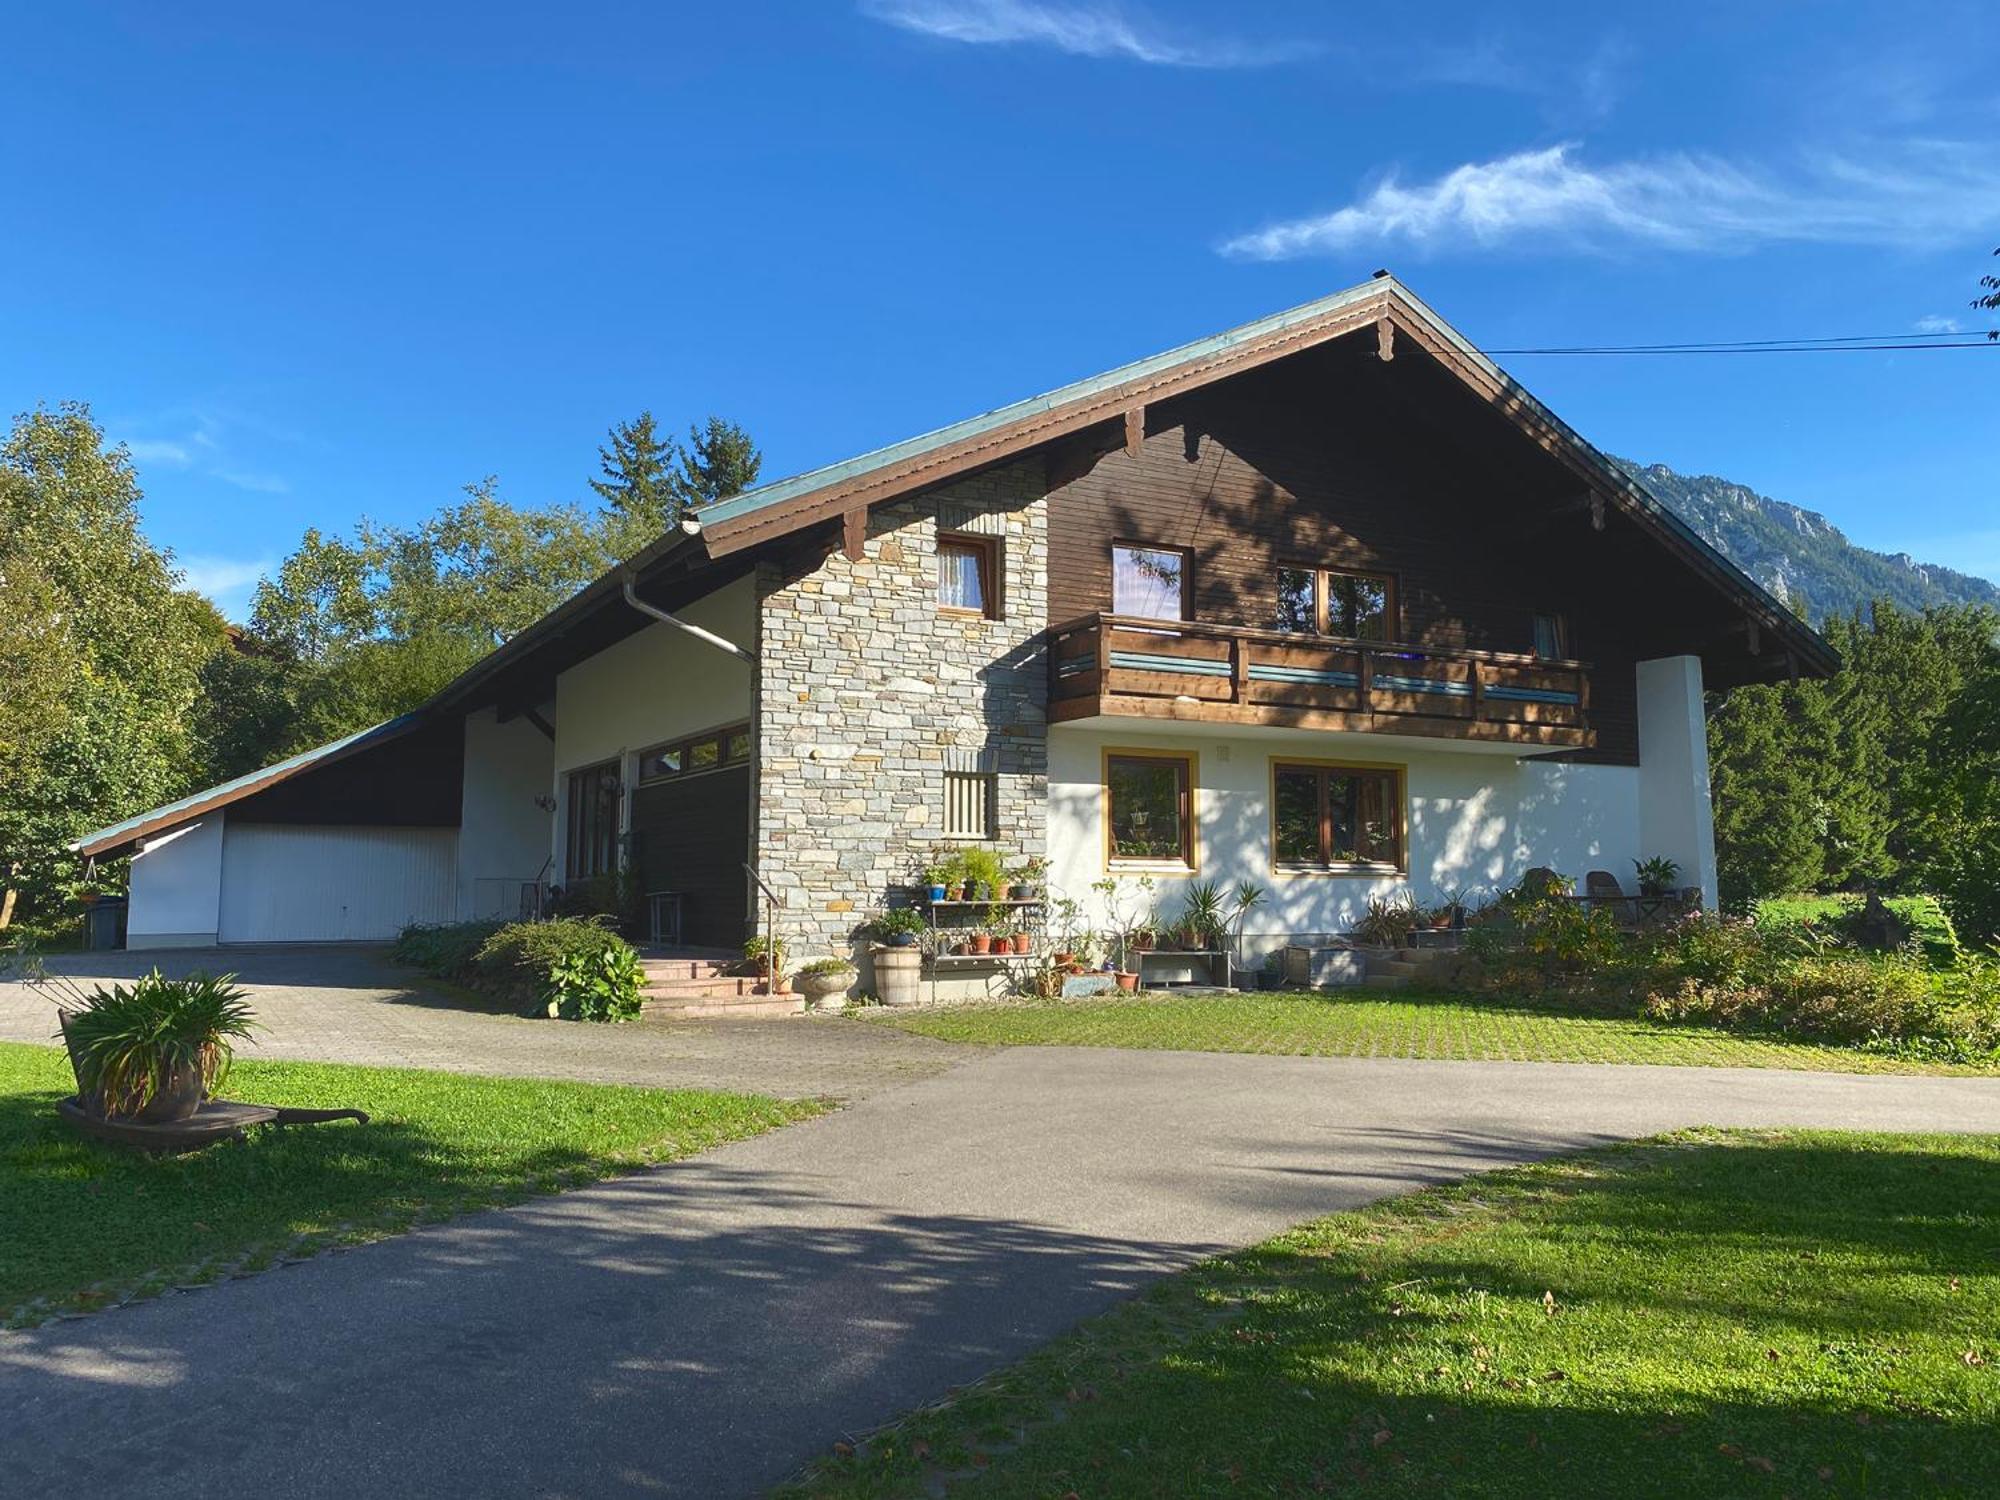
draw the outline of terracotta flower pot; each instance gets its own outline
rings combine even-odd
[[[1115,976],[1118,988],[1122,991],[1136,991],[1139,977],[1136,971],[1118,971]]]
[[[1017,932],[1010,935],[1011,951],[1018,956],[1031,952],[1031,934],[1024,932]]]
[[[1059,951],[1052,956],[1052,964],[1059,969],[1067,969],[1074,964],[1074,955],[1066,951]]]
[[[974,950],[972,944],[969,940],[960,940],[952,950],[956,956],[970,956]]]
[[[972,936],[969,940],[971,947],[970,951],[976,955],[988,954],[991,950],[992,944],[992,936],[983,932]]]

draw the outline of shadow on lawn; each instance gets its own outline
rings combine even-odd
[[[977,1488],[997,1496],[1365,1493],[1422,1496],[1966,1495],[1992,1493],[1994,1374],[1959,1357],[1967,1348],[1995,1361],[1991,1256],[2000,1219],[2000,1163],[1939,1150],[1863,1152],[1805,1138],[1772,1145],[1648,1147],[1590,1168],[1473,1183],[1208,1265],[1157,1304],[1124,1307],[945,1409],[878,1438],[856,1459],[831,1461],[789,1495],[922,1494],[928,1466],[969,1472],[992,1461]],[[1534,1234],[1480,1242],[1479,1231],[1518,1197]],[[1552,1280],[1574,1326],[1547,1321],[1539,1301]],[[1951,1278],[1989,1278],[1952,1306]],[[1204,1326],[1195,1314],[1221,1305],[1237,1315]]]

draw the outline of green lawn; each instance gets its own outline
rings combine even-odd
[[[1993,1496],[2000,1479],[2000,1137],[1695,1132],[1489,1176],[1320,1222],[1176,1278],[993,1377],[821,1464],[783,1495],[844,1498],[964,1494],[976,1497],[1508,1496]]]
[[[420,1223],[519,1199],[687,1155],[818,1113],[822,1106],[750,1096],[312,1064],[241,1061],[229,1076],[226,1096],[282,1105],[363,1108],[372,1121],[272,1129],[186,1157],[151,1157],[81,1139],[59,1121],[52,1106],[75,1089],[66,1057],[56,1049],[0,1042],[0,1327],[29,1325],[57,1312],[86,1310],[163,1288],[252,1270],[332,1244],[381,1237]]]
[[[1851,1048],[1810,1044],[1632,1018],[1589,1016],[1550,1007],[1402,991],[1394,994],[1260,993],[1119,997],[1000,1003],[903,1011],[867,1010],[867,1019],[946,1040],[1009,1045],[1069,1045],[1316,1056],[1510,1060],[1754,1067],[1863,1072],[1974,1072],[1991,1070],[1919,1063]]]

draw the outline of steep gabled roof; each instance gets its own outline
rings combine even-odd
[[[699,516],[708,554],[717,558],[1010,458],[1045,443],[1374,325],[1391,348],[1404,335],[1578,475],[1585,484],[1722,592],[1793,654],[1804,671],[1827,674],[1840,664],[1830,644],[1577,433],[1395,278],[1383,272],[1369,282],[883,448],[742,493],[704,509]]]

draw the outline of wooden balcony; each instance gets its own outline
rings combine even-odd
[[[1506,653],[1336,638],[1190,622],[1165,623],[1098,614],[1055,628],[1050,633],[1050,722],[1105,716],[1424,736],[1509,743],[1550,749],[1595,747],[1596,736],[1589,720],[1589,664]]]

